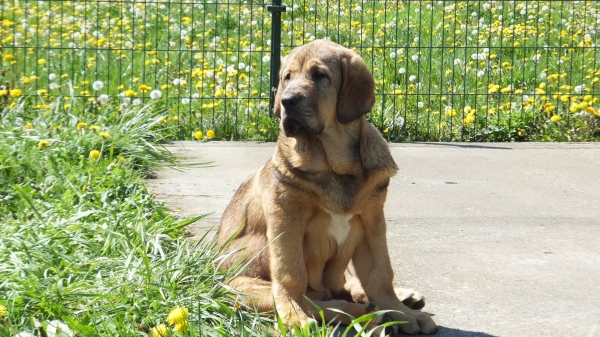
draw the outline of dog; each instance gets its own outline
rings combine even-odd
[[[285,58],[279,75],[280,83],[276,93],[273,112],[280,120],[280,131],[274,156],[239,187],[225,211],[219,227],[217,242],[222,257],[221,268],[228,268],[241,260],[247,261],[247,268],[229,284],[241,293],[250,295],[243,300],[261,312],[271,312],[275,309],[286,323],[305,324],[319,315],[307,298],[323,310],[326,320],[348,325],[351,319],[331,309],[337,309],[356,317],[378,310],[395,310],[388,313],[393,321],[406,321],[398,327],[406,334],[434,334],[437,328],[430,314],[418,310],[424,305],[423,297],[415,293],[401,294],[393,286],[393,273],[386,241],[386,225],[383,208],[390,179],[398,170],[386,142],[377,129],[366,120],[365,115],[375,104],[375,81],[361,57],[353,51],[328,40],[317,40],[292,50]]]

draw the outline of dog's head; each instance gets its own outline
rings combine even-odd
[[[311,136],[317,136],[329,127],[334,127],[334,124],[346,124],[356,120],[371,110],[375,101],[374,91],[375,83],[372,75],[359,55],[353,51],[328,40],[317,40],[292,50],[285,58],[280,73],[280,82],[274,102],[274,114],[282,119],[280,124],[287,137]]]

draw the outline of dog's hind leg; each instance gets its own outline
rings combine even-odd
[[[241,301],[260,312],[270,312],[274,310],[274,306],[271,282],[258,278],[243,276],[237,276],[229,282],[229,285],[235,289],[240,293],[237,298],[240,302]]]

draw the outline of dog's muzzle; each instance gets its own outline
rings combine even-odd
[[[310,129],[300,111],[299,106],[303,98],[300,95],[292,93],[284,93],[281,98],[282,110],[281,116],[282,120],[282,124],[284,132],[287,137],[294,137],[300,134],[304,130],[309,132]]]

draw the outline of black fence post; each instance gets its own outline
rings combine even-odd
[[[281,0],[273,0],[272,4],[267,6],[267,10],[272,13],[271,47],[270,68],[270,91],[269,104],[270,102],[269,114],[272,118],[275,97],[279,82],[278,72],[279,73],[281,53],[281,13],[286,11],[286,6],[281,4]]]

